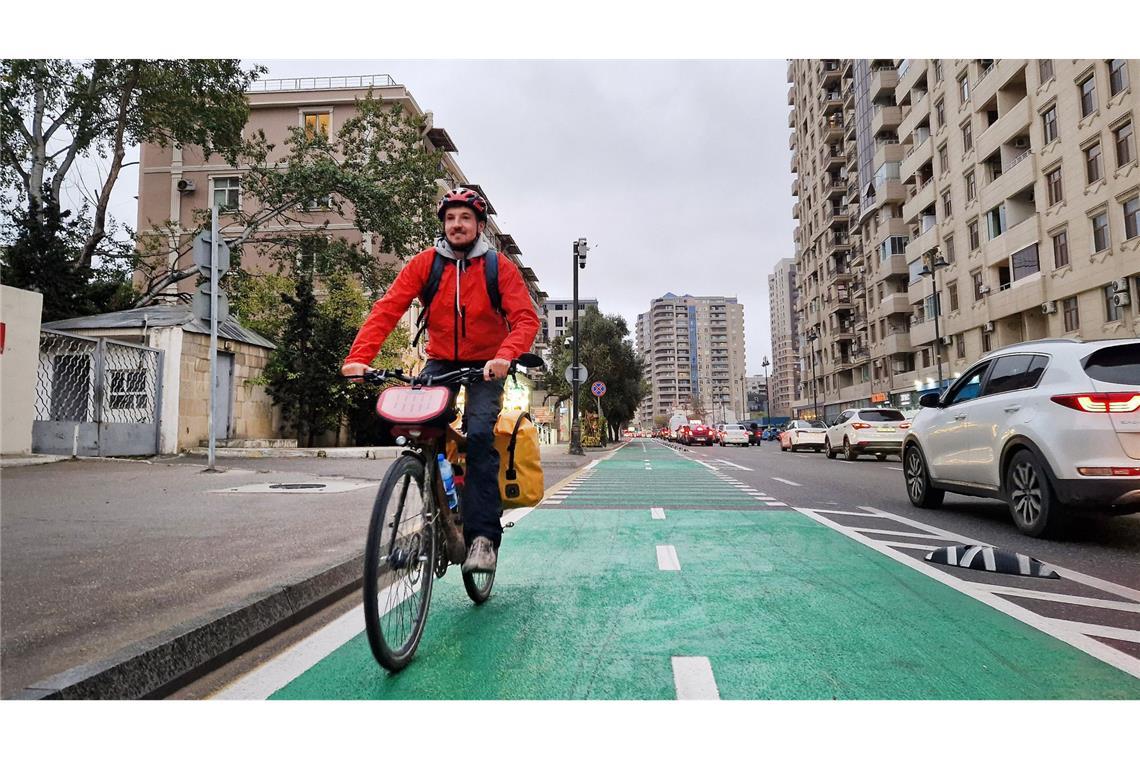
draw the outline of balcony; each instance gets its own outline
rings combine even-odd
[[[822,122],[820,132],[820,141],[823,143],[833,143],[842,141],[844,133],[844,123],[842,117],[834,116]]]
[[[900,175],[904,183],[909,184],[913,182],[915,174],[920,167],[932,162],[934,153],[933,142],[928,133],[912,134],[916,142],[921,135],[922,140],[913,144],[907,148],[907,152],[900,165]]]
[[[839,89],[825,91],[820,93],[820,105],[824,115],[840,114],[842,110],[843,97]]]
[[[903,220],[908,224],[917,224],[919,213],[935,202],[935,189],[933,181],[929,181],[924,185],[918,189],[914,196],[909,199],[903,206]]]
[[[899,106],[876,106],[872,121],[872,135],[877,136],[885,131],[897,131],[899,125],[901,121],[901,112]]]
[[[787,105],[791,106],[795,106],[795,98],[796,88],[794,84],[788,89]]]
[[[906,187],[900,179],[894,178],[876,184],[875,207],[879,207],[885,203],[897,204],[905,202],[907,195]]]
[[[989,102],[991,98],[1017,74],[1025,68],[1026,64],[1025,59],[998,59],[987,69],[980,73],[979,78],[973,85],[971,89],[971,96],[974,102],[982,104]]]
[[[798,200],[793,206],[792,215],[794,219],[800,219],[800,203]]]
[[[821,83],[824,88],[828,88],[839,83],[841,75],[841,68],[839,59],[825,59],[821,61],[820,72]]]
[[[895,88],[895,96],[896,102],[905,102],[911,90],[926,71],[927,63],[926,59],[908,59],[901,62],[898,69],[898,81]]]
[[[878,306],[878,313],[881,318],[895,314],[906,314],[912,311],[907,292],[897,292],[886,295],[880,302]],[[891,257],[894,258],[902,258],[900,257]]]
[[[887,356],[891,355],[912,352],[910,332],[903,330],[898,330],[887,335],[879,344]]]
[[[795,151],[797,144],[797,135],[795,131],[789,133],[788,143],[788,147],[790,151]]]
[[[929,124],[931,109],[931,97],[928,95],[923,95],[920,100],[912,104],[909,111],[899,124],[898,133],[900,137],[905,140],[907,136],[912,134],[919,125],[924,123]]]
[[[846,162],[846,158],[839,143],[835,143],[834,147],[826,145],[820,150],[820,170],[825,173],[842,168]]]
[[[821,188],[825,197],[829,199],[832,203],[836,203],[846,195],[848,186],[847,178],[836,179],[824,178]]]
[[[920,256],[924,254],[932,248],[938,245],[939,241],[938,232],[936,223],[931,221],[925,231],[910,240],[906,246],[904,258],[908,261],[913,261]]]
[[[935,339],[935,324],[933,319],[928,319],[918,322],[912,322],[910,327],[909,338],[911,345],[915,348],[928,344],[933,343]]]
[[[987,266],[996,266],[1006,264],[1009,256],[1022,250],[1040,241],[1040,237],[1036,214],[1007,229],[1003,234],[992,240],[986,242],[984,246],[984,260]],[[1039,257],[1043,254],[1039,247]]]
[[[794,108],[789,111],[787,127],[794,128],[796,121],[796,112]]]
[[[870,86],[870,99],[876,100],[889,94],[892,96],[899,81],[898,70],[891,68],[880,68],[872,72]]]
[[[1048,299],[1045,292],[1045,279],[1039,274],[1033,274],[1002,287],[996,292],[992,292],[987,298],[988,319],[992,321],[999,320],[1029,310],[1039,315],[1041,304]]]
[[[791,195],[795,197],[799,197],[800,185],[799,178],[794,179],[791,185]]]
[[[975,138],[976,155],[980,157],[987,157],[1000,148],[1004,144],[1012,141],[1015,136],[1025,133],[1030,133],[1031,121],[1032,117],[1030,107],[1029,98],[1025,97],[1012,108],[999,118],[996,122]]]
[[[825,213],[825,221],[828,226],[833,227],[837,227],[845,229],[850,220],[848,209],[846,205],[827,205]]]
[[[1003,174],[995,180],[979,189],[979,204],[982,209],[989,209],[1004,201],[1013,195],[1030,186],[1035,182],[1036,175],[1036,159],[1028,148],[1011,157],[1007,166],[1003,167]]]

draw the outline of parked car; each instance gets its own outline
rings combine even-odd
[[[735,423],[723,424],[723,431],[720,443],[722,447],[728,445],[734,445],[749,446],[749,441],[748,433],[743,425]]]
[[[1054,339],[1017,344],[995,350],[970,366],[942,396],[932,392],[919,398],[921,409],[903,443],[904,480],[909,498],[917,508],[939,507],[946,491],[1005,500],[1017,529],[1031,536],[1057,534],[1065,511],[1081,509],[1116,515],[1140,512],[1140,339],[1085,341]]]
[[[824,450],[827,457],[833,460],[841,450],[846,460],[853,461],[862,453],[872,453],[881,461],[889,455],[901,456],[903,438],[911,425],[900,410],[889,408],[858,408],[844,411],[825,432]]]
[[[704,424],[691,425],[689,436],[689,445],[694,445],[699,444],[709,446],[713,446],[714,431]]]
[[[825,428],[821,421],[796,420],[790,420],[779,434],[780,450],[796,452],[799,448],[811,448],[817,451],[823,451]]]

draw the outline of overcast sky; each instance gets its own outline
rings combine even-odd
[[[268,78],[348,74],[389,74],[408,88],[422,109],[434,111],[434,124],[447,130],[459,151],[456,158],[469,180],[482,186],[496,210],[499,227],[514,237],[550,298],[571,298],[571,241],[586,236],[593,248],[580,275],[579,296],[597,298],[603,312],[623,315],[633,332],[637,313],[647,311],[650,300],[667,292],[735,296],[744,304],[748,373],[759,374],[762,355],[770,355],[767,277],[777,259],[793,254],[786,92],[786,61],[734,62],[661,61],[256,61],[269,67]]]

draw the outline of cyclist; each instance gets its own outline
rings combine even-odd
[[[437,374],[468,366],[483,366],[484,381],[466,386],[467,467],[464,497],[464,537],[468,550],[463,566],[464,571],[494,571],[501,537],[499,481],[500,457],[493,444],[493,427],[502,408],[503,385],[512,361],[531,347],[540,324],[525,283],[515,264],[488,245],[483,234],[487,221],[487,203],[477,192],[460,186],[443,196],[437,211],[444,233],[433,245],[408,261],[384,296],[376,302],[357,335],[341,370],[342,375],[358,376],[367,370],[390,332],[428,282],[437,251],[446,261],[437,292],[425,306],[427,334],[425,374]],[[501,313],[493,307],[484,271],[487,256],[497,256]]]

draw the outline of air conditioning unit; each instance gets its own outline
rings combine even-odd
[[[190,193],[194,192],[196,188],[195,184],[192,180],[180,179],[176,184],[177,190],[181,193]]]
[[[990,292],[990,287],[987,285],[980,285],[977,291],[981,294],[986,294]]]
[[[1120,278],[1122,279],[1117,279],[1112,282],[1113,293],[1119,293],[1128,291],[1128,278]]]
[[[941,336],[941,343],[944,345],[949,346],[953,345],[953,336]]]
[[[1057,310],[1055,301],[1047,301],[1042,304],[1041,309],[1044,314],[1055,314]]]
[[[1119,292],[1112,296],[1114,305],[1121,307],[1128,306],[1131,302],[1129,294],[1126,292]]]
[[[1012,142],[1013,147],[1020,149],[1028,148],[1030,144],[1029,138],[1026,136],[1015,138]]]
[[[982,329],[984,333],[990,333],[994,331],[994,322],[990,321],[983,324]]]

